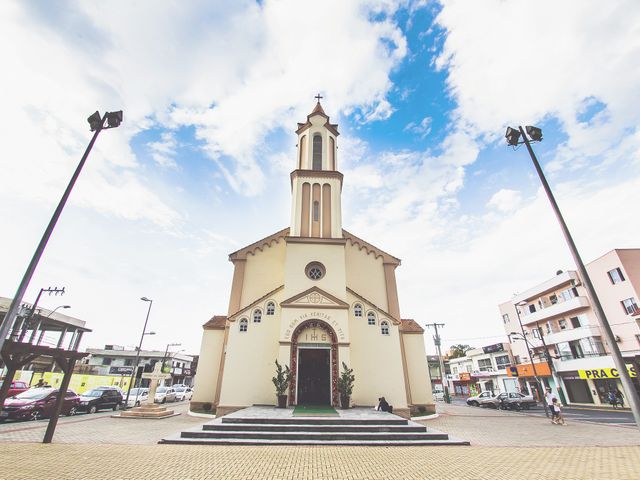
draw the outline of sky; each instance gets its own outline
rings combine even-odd
[[[511,149],[503,140],[506,126],[537,125],[545,137],[534,147],[585,262],[616,248],[640,248],[637,195],[640,190],[640,6],[637,1],[545,0],[407,1],[168,1],[0,1],[0,55],[3,60],[0,94],[0,218],[4,219],[0,253],[0,296],[12,297],[51,215],[91,136],[85,119],[95,111],[124,110],[122,126],[101,133],[24,297],[32,302],[41,287],[66,287],[65,297],[42,297],[42,307],[71,306],[65,313],[84,320],[93,331],[83,339],[83,347],[138,344],[148,305],[139,297],[154,299],[144,348],[164,349],[171,342],[187,353],[198,354],[203,322],[227,311],[233,269],[227,254],[290,225],[290,172],[295,166],[296,123],[304,121],[320,92],[324,110],[339,127],[338,162],[344,177],[342,227],[403,260],[396,272],[402,316],[424,323],[443,323],[443,346],[462,343],[477,347],[506,340],[497,305],[562,270],[575,268],[525,148]],[[429,330],[424,337],[428,352],[435,352]]]

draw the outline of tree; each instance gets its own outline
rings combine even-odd
[[[457,358],[466,356],[467,351],[473,349],[471,348],[474,348],[469,345],[465,344],[457,344],[451,346],[449,352],[449,358]]]

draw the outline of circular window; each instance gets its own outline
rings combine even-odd
[[[317,262],[312,262],[306,266],[305,270],[307,277],[313,280],[318,280],[325,276],[325,267],[321,263]]]

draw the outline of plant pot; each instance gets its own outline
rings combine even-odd
[[[341,407],[342,409],[346,409],[350,408],[350,397],[348,396],[341,396],[340,399]]]
[[[287,395],[277,395],[278,401],[278,408],[286,408],[287,406]]]

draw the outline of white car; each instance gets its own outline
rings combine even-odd
[[[177,386],[175,387],[176,397],[176,401],[191,400],[193,393],[192,389],[189,387],[181,386]]]
[[[443,390],[434,389],[432,392],[434,400],[439,401],[444,401],[444,394]]]
[[[127,403],[127,407],[139,406],[148,400],[149,392],[149,388],[132,388],[129,395],[129,399]]]
[[[163,404],[167,402],[176,402],[176,393],[174,389],[175,388],[162,386],[157,388],[154,400],[155,403],[161,403]]]

